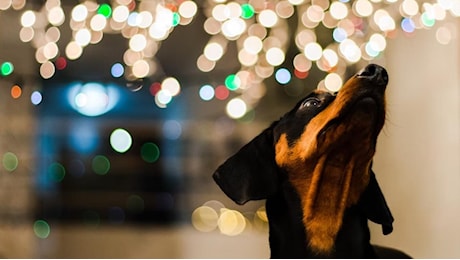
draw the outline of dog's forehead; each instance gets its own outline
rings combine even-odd
[[[320,90],[315,90],[303,98],[299,100],[297,104],[288,112],[272,125],[274,129],[275,139],[278,139],[282,133],[286,134],[289,142],[290,142],[300,137],[305,127],[313,117],[314,117],[326,107],[335,99],[335,95],[329,92]],[[317,106],[306,109],[300,109],[303,103],[308,100],[313,98],[318,99],[321,104]]]

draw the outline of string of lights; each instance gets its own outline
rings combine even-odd
[[[200,97],[205,101],[216,98],[227,102],[227,112],[230,117],[240,118],[265,95],[264,80],[273,76],[281,85],[289,83],[292,77],[306,78],[314,65],[326,75],[317,85],[335,92],[342,86],[347,66],[376,59],[385,51],[388,39],[401,35],[410,35],[421,29],[436,28],[436,38],[440,44],[448,44],[455,34],[452,26],[441,22],[449,17],[458,18],[460,14],[460,0],[244,0],[208,0],[198,6],[193,0],[154,1],[115,0],[100,4],[95,1],[88,0],[71,7],[70,13],[66,14],[60,0],[47,0],[38,10],[27,9],[27,0],[5,0],[0,2],[0,11],[11,9],[21,12],[19,39],[30,44],[35,48],[35,59],[40,65],[39,73],[43,79],[51,79],[58,70],[65,70],[68,61],[79,59],[83,55],[85,46],[99,43],[106,34],[120,34],[125,38],[129,46],[123,54],[123,62],[113,64],[111,73],[114,78],[124,77],[129,81],[151,77],[159,67],[154,58],[162,43],[177,26],[188,26],[201,9],[206,17],[203,28],[210,37],[196,63],[197,68],[204,73],[212,73],[217,63],[222,59],[230,42],[236,42],[238,53],[236,58],[242,67],[223,80],[223,84],[215,87],[204,83],[199,91]],[[157,105],[164,108],[180,92],[181,84],[177,79],[170,77],[150,88]],[[71,39],[62,51],[58,46],[62,31],[62,25],[67,22],[72,32]],[[326,45],[318,39],[320,26],[330,32],[333,41]],[[293,40],[298,52],[291,61],[286,60],[286,52]],[[12,63],[6,62],[1,65],[2,76],[8,76],[15,69]],[[293,69],[287,69],[281,65],[287,62],[291,63]],[[293,20],[295,33],[291,36],[289,32]],[[237,97],[230,98],[229,92],[237,92]]]

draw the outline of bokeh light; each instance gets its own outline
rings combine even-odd
[[[230,93],[229,89],[225,86],[224,85],[220,85],[215,88],[215,95],[216,99],[221,100],[225,100],[229,97]]]
[[[209,232],[214,230],[217,228],[219,217],[218,213],[213,208],[206,206],[200,206],[193,211],[192,216],[192,224],[198,231],[205,232]]]
[[[111,133],[110,138],[110,142],[112,149],[116,151],[116,152],[123,153],[127,152],[131,147],[132,145],[132,138],[130,134],[127,130],[121,128],[117,128]]]
[[[219,229],[221,233],[230,236],[234,236],[238,235],[242,233],[246,227],[246,220],[244,216],[238,211],[234,210],[225,209],[221,214],[218,220],[217,224]]]
[[[106,175],[110,170],[111,165],[109,160],[106,156],[102,155],[97,155],[92,159],[92,163],[91,165],[94,172],[99,175]]]
[[[213,98],[215,94],[214,88],[210,85],[203,85],[200,89],[199,91],[199,95],[201,99],[205,101],[209,101],[209,100],[213,99]]]
[[[55,182],[60,182],[64,179],[66,174],[66,170],[62,164],[57,162],[54,162],[50,164],[48,168],[48,175],[49,179]]]
[[[234,98],[228,102],[226,107],[226,111],[229,117],[236,119],[243,117],[246,114],[247,110],[247,106],[245,102],[240,98]]]
[[[114,108],[118,102],[119,98],[119,92],[115,87],[102,85],[94,82],[90,82],[83,85],[77,84],[69,88],[68,97],[68,101],[74,110],[83,115],[93,117],[102,115],[108,112]]]
[[[11,97],[15,99],[18,99],[22,94],[22,89],[19,85],[15,84],[17,85],[13,85],[10,92],[11,93]]]
[[[291,80],[291,73],[285,68],[280,68],[276,71],[275,75],[275,79],[276,79],[278,83],[282,84],[286,84],[290,82]]]
[[[245,3],[241,5],[241,11],[242,9],[241,16],[241,17],[245,19],[249,19],[253,17],[255,13],[254,7],[250,4],[249,3]]]
[[[3,62],[0,66],[0,72],[1,76],[7,76],[13,73],[14,69],[14,65],[10,62]]]
[[[326,76],[324,81],[325,85],[325,86],[329,91],[334,92],[338,91],[342,86],[343,82],[341,76],[336,73],[331,73]]]
[[[179,82],[176,78],[172,77],[168,77],[164,79],[161,84],[162,88],[163,91],[167,91],[167,93],[171,96],[175,96],[179,94],[181,89],[180,83]],[[165,102],[168,103],[170,102]]]
[[[28,10],[22,14],[20,22],[23,27],[31,27],[35,24],[36,20],[36,16],[34,11]]]
[[[119,63],[116,63],[112,65],[111,69],[111,73],[112,77],[117,78],[122,77],[124,73],[124,69],[123,65]]]
[[[43,98],[42,94],[38,91],[33,91],[31,95],[31,103],[34,105],[38,105],[42,102]]]
[[[162,130],[163,136],[167,139],[172,140],[176,140],[180,138],[182,134],[182,126],[180,122],[176,120],[165,120],[165,122],[163,124]]]
[[[36,220],[33,225],[33,229],[34,233],[37,237],[41,239],[45,239],[48,238],[51,232],[51,230],[50,226],[47,221],[43,220]]]
[[[112,9],[110,5],[108,4],[101,4],[98,9],[97,12],[97,13],[102,15],[107,18],[109,18],[110,17],[112,13]]]
[[[225,86],[230,90],[234,91],[238,89],[241,85],[241,81],[239,77],[238,76],[234,74],[231,74],[227,76],[225,80]]]
[[[149,163],[151,163],[155,162],[159,159],[160,155],[160,150],[158,146],[154,143],[150,142],[146,143],[144,143],[141,148],[141,156],[143,160]]]
[[[290,72],[299,79],[307,78],[313,66],[323,72],[324,78],[315,80],[331,85],[337,77],[325,78],[333,72],[343,78],[347,66],[380,58],[386,49],[386,40],[400,35],[409,36],[417,30],[436,28],[436,41],[440,44],[449,44],[458,35],[443,22],[450,17],[460,18],[460,5],[458,0],[439,0],[430,2],[413,0],[362,0],[350,1],[346,0],[322,1],[287,0],[270,3],[256,0],[245,2],[214,0],[202,6],[190,0],[171,3],[158,1],[149,2],[121,0],[100,3],[89,1],[74,4],[67,19],[61,1],[43,1],[42,7],[25,10],[26,1],[6,1],[0,2],[0,10],[23,10],[19,20],[20,26],[19,37],[22,42],[27,42],[35,48],[35,58],[39,66],[39,74],[44,79],[51,79],[67,68],[67,61],[81,58],[88,45],[100,43],[106,34],[120,34],[128,43],[122,62],[113,64],[109,74],[115,78],[125,78],[130,82],[156,75],[158,68],[155,56],[161,45],[177,26],[190,24],[199,11],[205,15],[202,28],[210,37],[196,61],[197,68],[205,74],[214,71],[226,53],[228,48],[236,46],[237,60],[243,69],[252,75],[244,79],[231,75],[223,79],[227,90],[218,85],[214,88],[200,83],[199,97],[203,102],[214,99],[226,101],[233,92],[245,98],[246,105],[256,106],[266,93],[254,87],[273,75],[279,84],[288,84],[287,80],[280,79],[280,75],[288,75],[279,69],[288,62],[295,66]],[[154,91],[155,103],[159,108],[166,108],[181,91],[181,81],[174,85],[161,83],[161,88]],[[316,34],[327,32],[317,27],[325,27],[332,33],[331,37]],[[1,68],[1,76],[6,76],[14,72],[11,66],[11,71]],[[71,35],[69,42],[63,42],[61,35]],[[290,48],[292,38],[298,50]],[[292,22],[296,23],[296,30],[291,32]],[[328,38],[333,39],[333,43],[324,42]],[[65,32],[68,27],[71,31]]]
[[[11,152],[7,152],[3,155],[2,162],[3,166],[6,171],[11,172],[12,172],[17,169],[19,162],[18,158],[17,158],[16,154],[15,154]]]

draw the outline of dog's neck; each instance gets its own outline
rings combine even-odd
[[[347,208],[344,215],[342,225],[338,233],[332,250],[326,254],[320,254],[308,247],[308,240],[302,220],[302,212],[300,199],[291,184],[286,180],[283,184],[283,186],[276,195],[267,199],[266,206],[267,214],[269,221],[269,235],[271,254],[271,258],[371,258],[376,257],[370,243],[370,236],[366,217],[359,207],[359,202],[357,205]]]

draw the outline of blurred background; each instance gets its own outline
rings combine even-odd
[[[213,182],[211,176],[216,167],[313,89],[338,90],[346,79],[370,62],[385,65],[391,78],[387,91],[388,119],[379,139],[373,167],[395,218],[394,233],[382,236],[379,227],[371,223],[373,242],[398,248],[417,258],[460,258],[460,89],[460,0],[251,0],[247,1],[213,0],[144,0],[70,1],[48,0],[1,0],[0,9],[0,257],[9,258],[269,258],[268,231],[263,200],[238,206],[228,199]]]

